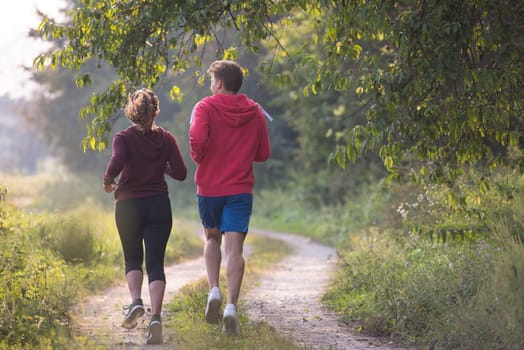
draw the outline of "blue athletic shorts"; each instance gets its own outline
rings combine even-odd
[[[222,233],[227,232],[239,232],[247,234],[248,230],[250,217],[252,213],[253,199],[252,194],[237,194],[228,196],[210,197],[197,195],[198,201],[199,212],[202,224],[206,228],[219,228]]]

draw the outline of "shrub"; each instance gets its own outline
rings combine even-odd
[[[58,253],[66,262],[74,264],[93,265],[103,259],[111,259],[111,255],[118,254],[120,249],[118,239],[113,222],[107,222],[107,213],[100,211],[96,205],[88,198],[83,204],[66,212],[54,215],[47,215],[39,224],[39,234],[42,244],[47,247]],[[109,235],[114,235],[115,237],[108,239]]]
[[[524,202],[520,196],[510,208],[502,221],[493,224],[494,230],[493,236],[497,239],[498,245],[493,261],[493,271],[471,301],[459,309],[451,318],[447,336],[438,339],[441,344],[448,347],[457,347],[480,350],[497,349],[524,349],[524,292],[524,246],[519,238],[522,234],[516,236],[515,231],[516,222],[521,225],[524,221]]]
[[[43,210],[37,215],[18,209],[11,205],[12,200],[0,200],[0,238],[3,248],[0,252],[0,341],[0,349],[76,349],[93,347],[82,343],[86,340],[73,336],[69,313],[71,305],[88,292],[107,287],[120,278],[124,278],[122,252],[119,238],[114,220],[113,210],[85,197],[74,197],[82,203],[63,212],[56,206],[57,213],[51,214]],[[196,229],[192,226],[176,223],[174,227],[176,231],[168,245],[166,261],[173,262],[192,254],[200,255],[202,243],[193,233]],[[4,187],[0,186],[0,195]],[[29,186],[33,191],[36,186]]]
[[[34,227],[31,223],[31,217],[23,214],[11,207],[0,204],[0,236],[5,248],[0,251],[0,306],[0,348],[25,347],[32,347],[40,342],[41,338],[46,338],[51,333],[62,332],[63,328],[68,322],[68,309],[79,286],[67,265],[60,259],[50,252],[40,249],[34,239]]]
[[[392,186],[392,203],[397,202],[397,212],[402,224],[380,229],[370,226],[362,233],[348,232],[348,241],[340,254],[341,268],[336,281],[325,298],[326,302],[352,321],[356,321],[364,331],[378,335],[390,334],[414,343],[435,343],[448,349],[522,349],[524,344],[522,333],[524,326],[524,277],[524,247],[522,243],[524,228],[524,198],[522,177],[502,171],[491,177],[481,179],[474,173],[457,180],[453,187],[437,185],[425,186],[421,192],[411,185]]]
[[[485,245],[481,242],[468,244],[435,243],[415,235],[400,239],[384,233],[379,234],[375,232],[367,235],[355,237],[352,244],[353,250],[340,254],[342,266],[339,277],[325,297],[325,301],[340,312],[348,319],[359,323],[365,332],[375,335],[391,335],[408,340],[430,340],[441,323],[446,323],[448,316],[455,308],[475,295],[490,270],[490,258]]]
[[[386,222],[392,225],[391,214],[395,210],[389,210],[388,206],[391,206],[389,193],[385,181],[375,185],[368,185],[360,189],[361,193],[344,203],[325,207],[315,208],[308,204],[300,193],[296,193],[291,190],[263,190],[256,193],[253,221],[254,226],[297,233],[313,238],[325,244],[335,246],[344,245],[350,235],[369,225]]]
[[[58,252],[65,261],[71,263],[88,263],[97,257],[97,248],[92,225],[83,218],[67,217],[58,217],[53,220],[47,222],[41,228],[41,232],[49,247]]]

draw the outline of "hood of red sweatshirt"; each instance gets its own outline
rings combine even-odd
[[[255,117],[257,117],[260,112],[258,104],[243,94],[230,95],[220,94],[217,94],[209,97],[201,101],[207,103],[219,112],[216,115],[223,119],[227,124],[233,127],[239,127],[245,124]]]

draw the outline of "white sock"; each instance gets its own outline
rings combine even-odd
[[[225,311],[226,309],[228,310],[232,310],[236,311],[236,306],[233,304],[227,304],[225,307]]]

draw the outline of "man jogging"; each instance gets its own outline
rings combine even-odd
[[[196,104],[192,113],[189,133],[191,156],[198,166],[195,175],[199,212],[206,238],[204,250],[208,281],[210,290],[204,316],[209,323],[218,323],[220,319],[222,300],[219,282],[222,237],[224,237],[227,279],[227,300],[223,315],[223,322],[225,334],[240,335],[240,326],[237,313],[237,306],[244,270],[243,246],[248,229],[253,203],[253,189],[255,181],[252,163],[267,161],[271,152],[269,136],[263,109],[255,102],[243,94],[238,94],[243,82],[243,70],[235,61],[220,60],[212,63],[207,72],[210,77],[212,96],[205,97]]]

